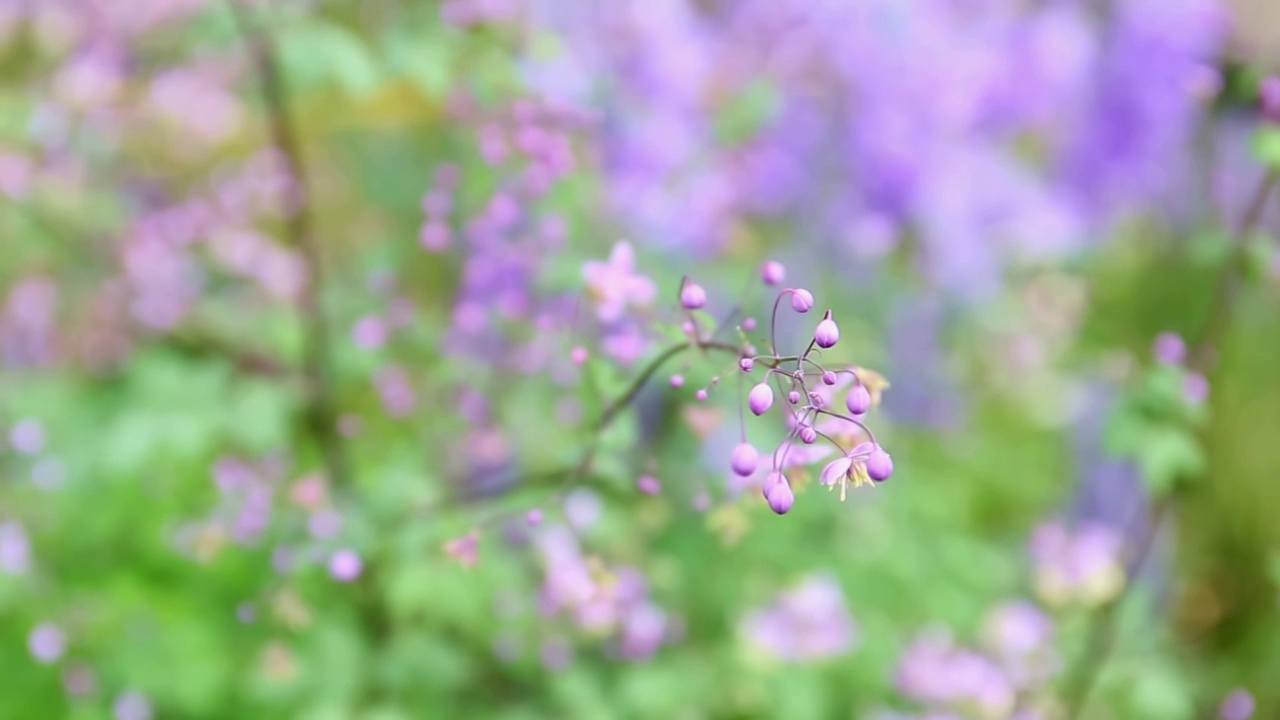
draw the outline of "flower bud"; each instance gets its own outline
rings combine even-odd
[[[853,415],[861,415],[866,413],[870,408],[872,403],[872,399],[869,392],[866,387],[859,382],[852,387],[846,398],[846,406]]]
[[[771,260],[765,262],[761,267],[761,278],[766,285],[773,286],[781,284],[785,278],[785,268],[781,263]]]
[[[679,388],[683,386],[685,381],[683,375],[679,374],[675,374],[670,377],[670,385],[674,388]]]
[[[661,492],[661,485],[657,478],[650,475],[643,475],[637,479],[637,487],[639,491],[646,495],[652,496],[657,495]]]
[[[832,317],[832,312],[828,310],[823,320],[818,325],[815,331],[814,338],[816,345],[824,349],[833,347],[839,341],[839,329]]]
[[[775,469],[768,473],[762,487],[762,494],[766,499],[774,486],[781,483],[785,483],[785,479],[781,472]]]
[[[800,392],[793,390],[788,393],[787,399],[789,403],[794,405],[800,403]]]
[[[734,473],[742,477],[748,477],[754,473],[758,465],[758,452],[751,444],[744,442],[737,445],[733,450],[731,456],[731,467]]]
[[[800,429],[799,434],[802,441],[806,444],[811,444],[815,442],[817,438],[817,432],[812,426],[805,426]]]
[[[705,290],[699,285],[690,281],[685,283],[680,293],[680,299],[682,304],[686,309],[693,310],[701,308],[706,304],[707,298]]]
[[[808,291],[804,289],[793,289],[791,297],[791,303],[794,310],[799,313],[806,313],[813,307],[814,301],[812,294]]]
[[[893,473],[893,463],[890,455],[882,449],[878,448],[867,457],[865,462],[867,474],[873,481],[881,482],[887,479]]]
[[[699,401],[705,401],[708,396],[707,389],[700,389],[695,392],[695,399]]]
[[[757,326],[757,320],[753,317],[745,317],[742,323],[742,328],[746,331],[751,331],[755,330]]]
[[[751,372],[754,367],[754,360],[748,357],[744,357],[739,360],[739,365],[741,369],[745,372]]]
[[[822,381],[825,385],[832,386],[836,384],[837,380],[837,376],[834,372],[830,371],[824,371],[822,377]]]
[[[782,480],[776,483],[767,491],[766,496],[767,503],[774,512],[780,515],[786,514],[792,507],[794,503],[794,494],[784,477]]]
[[[773,403],[774,397],[773,390],[765,381],[754,386],[749,393],[748,402],[748,406],[753,413],[758,416],[762,415],[769,410]]]

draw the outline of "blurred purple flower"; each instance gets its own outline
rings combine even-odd
[[[806,662],[841,656],[854,650],[858,642],[858,629],[845,604],[843,592],[835,578],[825,575],[814,575],[806,578],[796,587],[781,594],[771,606],[746,615],[739,627],[748,642],[771,657],[786,663]]]

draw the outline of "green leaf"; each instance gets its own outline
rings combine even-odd
[[[1179,479],[1199,474],[1204,470],[1204,455],[1194,436],[1186,430],[1171,426],[1152,426],[1147,430],[1137,457],[1144,479],[1153,492],[1160,493],[1169,491]]]
[[[1255,134],[1253,141],[1253,151],[1256,157],[1264,164],[1275,169],[1280,169],[1280,129],[1272,127],[1264,127]]]

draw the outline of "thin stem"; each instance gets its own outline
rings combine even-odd
[[[1176,486],[1175,490],[1155,500],[1149,514],[1147,529],[1134,549],[1126,574],[1128,581],[1118,595],[1095,615],[1085,648],[1064,685],[1064,698],[1069,720],[1082,717],[1092,691],[1114,648],[1114,641],[1121,608],[1129,596],[1137,578],[1149,560],[1160,530],[1174,511]],[[1225,333],[1239,296],[1238,288],[1244,269],[1244,252],[1249,238],[1260,221],[1268,199],[1278,183],[1276,171],[1268,171],[1262,179],[1230,244],[1229,255],[1221,268],[1198,341],[1187,363],[1188,370],[1205,374]]]
[[[236,1],[228,0],[227,4],[238,31],[244,40],[267,108],[270,135],[273,143],[281,152],[292,183],[296,205],[287,216],[284,229],[287,241],[302,255],[309,272],[308,281],[299,293],[297,307],[304,333],[303,368],[308,388],[307,419],[332,482],[339,487],[350,486],[352,477],[345,442],[337,427],[329,342],[330,332],[322,305],[325,270],[320,246],[313,233],[309,183],[297,130],[289,112],[286,86],[270,38],[264,33],[253,30]]]

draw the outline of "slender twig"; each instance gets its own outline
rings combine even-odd
[[[1148,526],[1131,554],[1126,574],[1128,581],[1117,597],[1097,611],[1090,628],[1086,645],[1064,687],[1066,717],[1073,720],[1082,717],[1091,693],[1114,648],[1116,631],[1121,609],[1142,570],[1150,558],[1160,531],[1173,512],[1176,499],[1174,493],[1178,486],[1174,490],[1156,499],[1147,515]],[[1239,286],[1244,272],[1247,243],[1260,221],[1270,195],[1277,185],[1277,173],[1269,170],[1260,183],[1231,241],[1228,255],[1220,269],[1205,319],[1187,364],[1189,371],[1207,373],[1228,326],[1239,295]]]
[[[694,343],[682,342],[669,348],[654,358],[641,372],[627,389],[604,409],[595,427],[597,433],[607,428],[622,411],[626,409],[656,372],[670,359],[694,347]],[[737,354],[741,352],[741,348],[732,344],[716,342],[702,342],[697,345],[702,348],[720,350]]]
[[[307,419],[331,480],[338,487],[350,486],[352,477],[344,440],[338,431],[329,343],[330,332],[322,303],[325,271],[321,248],[312,229],[311,194],[297,130],[289,111],[287,91],[272,42],[265,32],[255,31],[235,0],[228,0],[227,4],[239,33],[244,40],[267,108],[269,128],[272,141],[282,154],[292,185],[294,206],[289,208],[284,227],[286,239],[302,256],[308,268],[308,281],[298,295],[297,307],[304,332],[303,367],[308,386]]]

